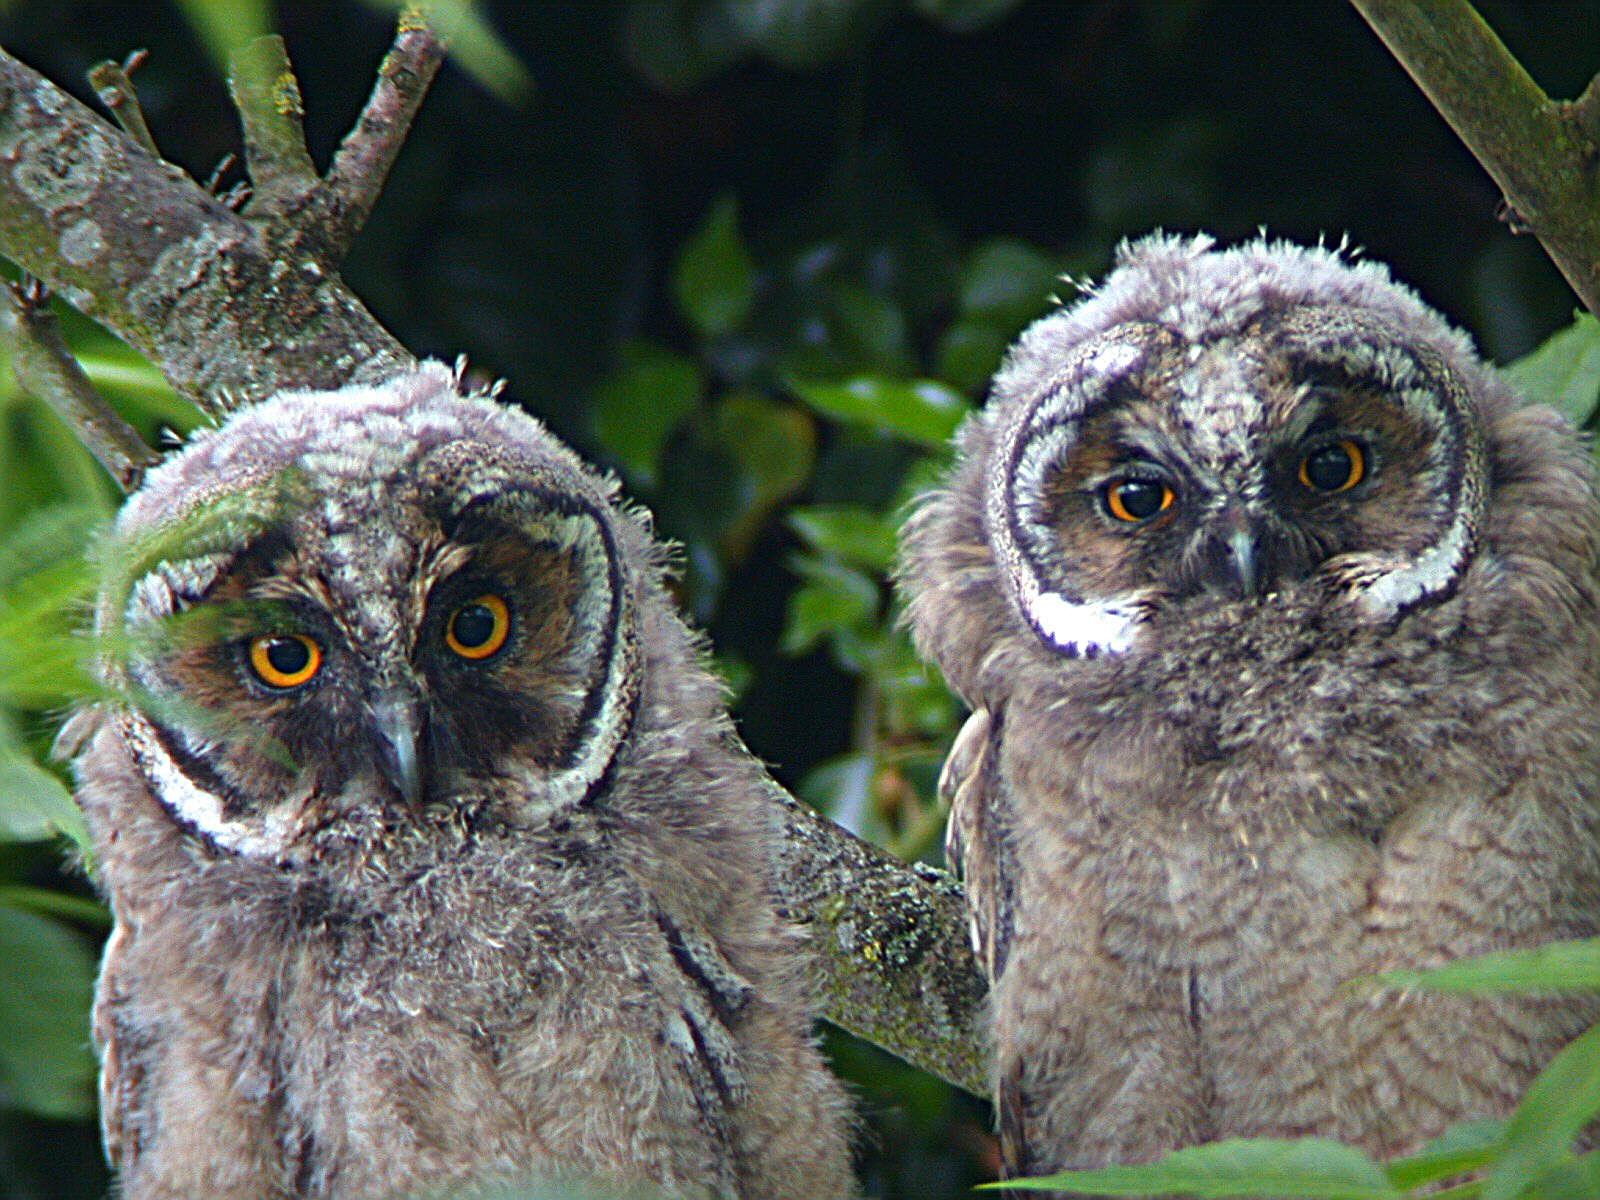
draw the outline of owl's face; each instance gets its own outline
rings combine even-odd
[[[1464,391],[1438,357],[1400,348],[1389,326],[1316,305],[1252,321],[1237,332],[1197,341],[1157,322],[1121,323],[1065,355],[1031,401],[1019,407],[997,447],[1006,467],[991,480],[990,510],[1000,542],[1016,553],[1018,596],[1032,625],[1060,650],[1088,655],[1130,648],[1139,624],[1174,606],[1249,601],[1306,583],[1361,594],[1376,614],[1446,590],[1471,548],[1475,480],[1466,467],[1480,447]]]
[[[905,532],[903,576],[918,641],[961,692],[978,697],[1024,661],[1116,658],[1170,645],[1189,631],[1286,611],[1382,630],[1404,614],[1452,595],[1477,557],[1491,489],[1481,403],[1509,407],[1514,401],[1461,336],[1376,264],[1354,264],[1329,251],[1262,242],[1216,251],[1210,239],[1157,236],[1124,247],[1117,268],[1080,303],[1036,322],[1011,351],[984,409],[961,432],[957,466],[946,486],[922,499]]]
[[[156,473],[120,523],[124,540],[176,528],[177,545],[127,591],[128,659],[122,669],[136,704],[121,715],[131,748],[154,793],[175,819],[227,850],[285,858],[331,842],[372,840],[392,829],[432,823],[527,822],[578,801],[603,778],[628,728],[636,695],[633,600],[608,492],[531,420],[485,399],[457,396],[449,372],[432,364],[397,388],[282,397],[248,411]],[[117,620],[114,599],[101,613],[103,629]]]

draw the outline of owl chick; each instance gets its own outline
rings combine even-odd
[[[838,1197],[850,1194],[846,1102],[811,1041],[799,937],[775,916],[766,878],[777,826],[761,798],[762,771],[736,738],[697,640],[675,613],[664,588],[665,557],[642,516],[532,419],[483,395],[463,395],[450,369],[432,362],[377,387],[279,395],[234,417],[155,471],[124,509],[97,616],[114,700],[93,711],[77,775],[115,922],[94,1007],[106,1143],[125,1197],[392,1197],[538,1174],[649,1183],[691,1197]]]
[[[917,642],[976,711],[947,763],[951,857],[965,873],[975,946],[992,983],[994,1081],[1005,1171],[1012,1176],[1154,1158],[1181,1146],[1234,1136],[1336,1136],[1380,1156],[1409,1152],[1459,1118],[1505,1114],[1551,1054],[1600,1015],[1595,997],[1396,994],[1348,985],[1375,972],[1600,933],[1600,625],[1596,616],[1600,510],[1586,449],[1558,413],[1521,403],[1460,335],[1377,265],[1265,240],[1219,251],[1209,238],[1154,236],[1122,248],[1115,271],[1085,299],[1026,330],[996,378],[988,405],[960,431],[957,461],[943,487],[922,498],[905,532],[902,581]]]

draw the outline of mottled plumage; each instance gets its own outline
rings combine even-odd
[[[1585,446],[1556,412],[1522,404],[1461,336],[1378,266],[1276,242],[1216,250],[1208,240],[1156,236],[1123,248],[1115,271],[1082,301],[1036,323],[1010,353],[984,410],[965,425],[946,485],[922,499],[905,533],[903,580],[917,642],[976,711],[947,766],[951,855],[965,871],[975,945],[991,980],[997,1108],[1008,1175],[1150,1158],[1183,1145],[1232,1136],[1332,1135],[1384,1155],[1410,1151],[1457,1119],[1506,1113],[1538,1069],[1600,1013],[1593,996],[1448,996],[1346,986],[1372,972],[1600,933],[1600,625],[1597,620],[1600,507]]]
[[[757,765],[736,739],[697,641],[675,613],[663,585],[664,557],[642,517],[530,418],[485,396],[461,395],[452,372],[435,362],[376,387],[281,395],[239,414],[154,472],[122,512],[99,614],[108,680],[125,698],[78,718],[80,794],[117,924],[105,955],[95,1013],[107,1143],[126,1197],[393,1196],[499,1178],[575,1174],[654,1183],[696,1198],[849,1195],[846,1102],[812,1044],[799,936],[775,916],[767,882],[776,830]]]

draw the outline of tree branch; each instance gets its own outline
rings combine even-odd
[[[272,34],[248,42],[233,55],[229,72],[229,90],[241,121],[246,163],[254,192],[247,210],[250,216],[279,214],[295,209],[318,183],[318,175],[304,141],[302,97],[281,37]]]
[[[1552,102],[1466,0],[1351,0],[1355,6],[1502,190],[1517,227],[1533,232],[1588,309],[1600,316],[1600,146],[1596,143],[1595,85],[1576,102]]]
[[[287,388],[327,388],[389,376],[413,361],[326,266],[330,240],[315,202],[268,214],[237,215],[174,167],[151,157],[23,64],[0,52],[0,253],[55,285],[63,296],[159,364],[175,387],[217,411]],[[959,886],[945,873],[897,862],[797,803],[773,784],[788,837],[778,888],[784,911],[811,931],[819,954],[824,1011],[831,1021],[970,1091],[983,1091],[983,1056],[975,1030],[984,989],[966,946]],[[329,174],[325,193],[345,198],[351,234],[369,209],[432,71],[437,50],[403,22],[383,79]],[[269,135],[258,127],[257,145],[284,134],[286,124]]]
[[[148,127],[131,78],[132,71],[145,60],[146,51],[133,51],[122,64],[111,61],[102,62],[89,71],[89,80],[99,98],[125,133],[150,154],[159,158],[159,150]]]
[[[444,47],[424,21],[403,13],[397,38],[380,67],[377,81],[359,119],[338,150],[323,181],[337,215],[336,226],[329,235],[336,261],[340,261],[370,214],[444,56]]]
[[[57,320],[49,310],[46,290],[34,280],[5,287],[4,303],[0,307],[0,340],[10,352],[13,370],[20,387],[52,407],[126,493],[138,487],[144,471],[160,458],[98,393],[62,338]]]
[[[413,359],[321,262],[298,230],[282,224],[247,220],[195,184],[179,168],[148,155],[132,141],[10,55],[0,51],[0,253],[43,280],[72,305],[97,320],[159,366],[173,386],[213,413],[292,387],[335,387],[350,381],[382,379]]]

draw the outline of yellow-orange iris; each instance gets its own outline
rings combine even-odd
[[[445,641],[451,651],[470,660],[483,660],[493,655],[506,643],[510,630],[510,618],[509,607],[503,598],[494,594],[484,594],[459,607],[451,614],[445,630]]]
[[[1304,456],[1297,475],[1304,486],[1324,494],[1335,494],[1346,491],[1360,483],[1366,474],[1365,454],[1359,443],[1348,438]]]
[[[1132,523],[1146,521],[1169,509],[1176,498],[1173,488],[1154,479],[1130,478],[1113,482],[1105,492],[1105,503],[1112,516],[1119,520]]]
[[[285,689],[300,686],[314,677],[322,666],[322,651],[317,642],[308,636],[300,634],[277,634],[257,637],[249,643],[249,661],[252,669],[261,681],[271,687]]]

